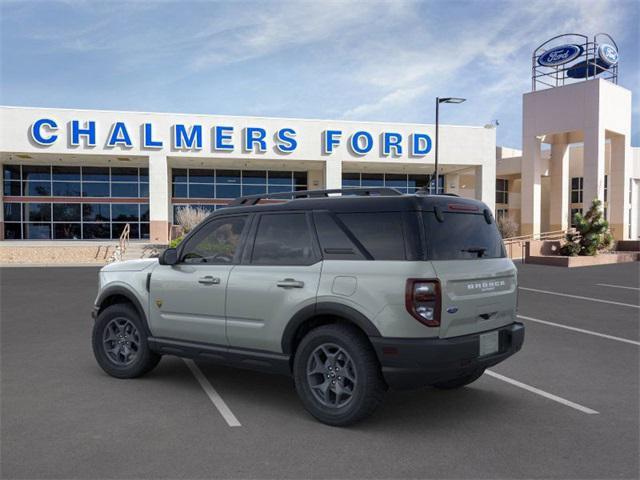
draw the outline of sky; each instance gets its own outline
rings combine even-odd
[[[120,1],[96,0],[34,1],[0,0],[0,105],[304,118],[415,123],[434,123],[435,97],[457,96],[469,99],[461,105],[442,105],[440,122],[449,124],[484,125],[498,120],[497,145],[521,147],[522,94],[531,90],[531,53],[539,44],[558,34],[572,32],[590,35],[603,31],[611,34],[620,47],[619,82],[634,93],[632,145],[640,145],[640,2],[636,0],[582,0],[362,1]]]

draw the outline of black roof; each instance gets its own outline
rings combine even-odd
[[[247,213],[314,210],[326,210],[340,212],[387,212],[410,211],[433,211],[436,206],[443,211],[464,211],[481,213],[488,207],[483,203],[477,200],[448,195],[428,195],[414,194],[402,195],[390,196],[383,195],[377,196],[357,196],[349,195],[318,198],[298,198],[276,203],[260,203],[250,206],[232,206],[216,211],[213,215],[233,213]]]

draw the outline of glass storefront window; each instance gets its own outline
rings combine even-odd
[[[189,198],[215,198],[215,192],[213,184],[200,184],[190,183],[188,191],[189,193]]]
[[[83,223],[83,239],[107,239],[111,238],[110,227],[110,223]]]
[[[115,203],[111,205],[112,217],[112,222],[135,222],[139,221],[139,213],[138,204],[115,204]]]
[[[60,203],[62,204],[53,203],[53,222],[62,221],[75,221],[79,222],[81,215],[81,204],[68,204]]]
[[[110,204],[104,204],[86,203],[82,205],[83,213],[83,221],[91,221],[89,222],[98,221],[110,221],[111,218],[110,213]]]
[[[412,174],[401,174],[361,173],[345,172],[342,176],[342,188],[358,188],[356,187],[368,188],[387,187],[396,189],[403,193],[413,194],[419,189],[427,187],[430,183],[428,193],[436,193],[435,183],[435,179],[429,181],[430,175]],[[444,176],[439,176],[438,193],[444,193],[445,180]]]
[[[241,174],[239,170],[216,170],[216,183],[221,184],[241,184]]]
[[[109,167],[82,167],[82,181],[94,181],[109,182],[110,178],[109,171]]]
[[[11,223],[5,222],[4,228],[5,232],[5,239],[9,240],[13,240],[22,239],[22,223]]]
[[[215,175],[214,170],[200,169],[189,169],[189,183],[200,183],[213,184],[215,181]]]
[[[98,167],[47,165],[3,165],[3,190],[5,196],[24,197],[42,197],[42,202],[12,201],[4,204],[5,239],[116,239],[124,226],[112,229],[111,222],[113,205],[115,221],[122,224],[131,223],[131,238],[149,238],[149,202],[119,204],[111,201],[108,197],[125,198],[148,198],[148,168],[128,167]],[[87,197],[103,198],[105,203],[82,202]],[[43,197],[56,197],[69,197],[70,201],[61,203]]]
[[[82,184],[82,197],[109,197],[110,195],[109,183],[93,183],[87,182]]]
[[[24,183],[23,190],[25,196],[51,196],[51,184],[48,180],[47,182],[42,181],[29,181]]]
[[[263,170],[264,171],[256,171],[246,170],[242,172],[242,183],[248,185],[265,185],[267,182],[267,172]]]
[[[134,198],[138,197],[138,183],[111,183],[111,197],[123,197]]]
[[[361,176],[361,185],[364,187],[380,187],[384,186],[384,174],[377,174],[363,173]]]
[[[3,165],[3,179],[6,181],[14,180],[21,181],[21,169],[20,165]]]
[[[24,221],[30,222],[43,221],[51,221],[51,203],[25,203],[24,206],[23,215]]]
[[[52,171],[52,177],[53,181],[80,181],[80,167],[53,166]]]
[[[21,181],[16,181],[4,180],[3,193],[4,196],[20,196],[22,191],[21,186]]]
[[[252,195],[265,194],[267,189],[266,185],[243,185],[242,188],[242,195]]]
[[[23,223],[24,229],[24,239],[51,239],[51,223]]]
[[[4,203],[4,222],[10,222],[15,221],[20,222],[22,218],[21,211],[21,203]]]
[[[241,194],[241,189],[240,185],[222,185],[218,184],[220,185],[216,185],[216,198],[233,199],[238,198]]]
[[[54,223],[54,239],[82,239],[81,228],[81,223]]]
[[[270,171],[268,173],[268,185],[271,186],[275,185],[292,186],[292,172]]]
[[[224,169],[202,169],[174,168],[172,172],[172,198],[207,199],[234,199],[242,195],[255,195],[259,194],[287,192],[294,190],[305,190],[307,186],[307,171],[299,171],[234,170]]]
[[[111,182],[129,182],[138,183],[138,168],[132,168],[112,167],[111,170]]]
[[[63,197],[80,196],[81,194],[81,184],[73,182],[53,182],[52,186],[53,196],[65,196]]]
[[[51,181],[51,166],[29,165],[22,165],[22,179],[26,181],[33,181],[37,180],[46,181]]]

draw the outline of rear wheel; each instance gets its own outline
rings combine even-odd
[[[138,314],[134,308],[126,304],[116,304],[108,307],[99,314],[94,325],[92,337],[92,344],[95,358],[103,370],[110,375],[119,378],[132,378],[140,376],[152,370],[160,360],[161,356],[151,351],[148,346],[146,331]]]
[[[354,327],[343,325],[325,325],[317,328],[309,332],[300,343],[294,359],[294,376],[296,389],[306,409],[317,419],[329,425],[344,426],[357,422],[372,414],[382,401],[386,389],[375,353],[364,335]]]
[[[472,383],[480,378],[484,374],[485,369],[481,369],[470,374],[463,376],[447,381],[437,383],[432,386],[439,389],[453,389],[460,388],[467,385]]]

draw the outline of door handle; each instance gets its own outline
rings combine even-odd
[[[211,276],[205,276],[201,278],[197,281],[201,284],[208,285],[215,285],[220,284],[220,278],[215,277]]]
[[[283,288],[303,288],[304,286],[304,282],[302,281],[298,281],[294,279],[290,278],[286,278],[282,280],[277,282],[277,286]]]

